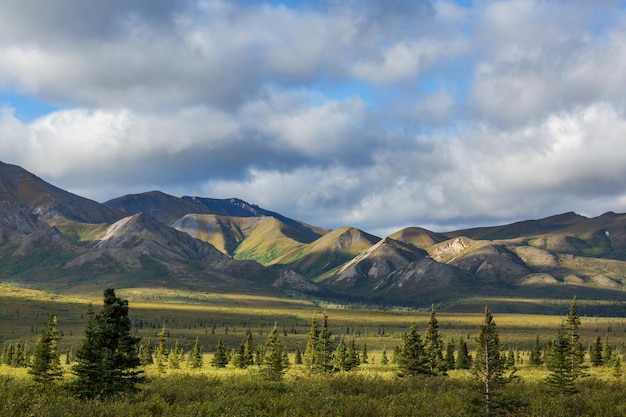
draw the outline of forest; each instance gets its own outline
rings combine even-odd
[[[215,322],[199,326],[216,344],[205,345],[206,338],[174,332],[177,321],[165,319],[152,322],[132,317],[129,302],[110,289],[104,292],[102,308],[88,303],[83,315],[84,328],[69,335],[77,344],[64,344],[65,332],[51,308],[37,332],[35,343],[20,339],[3,341],[0,371],[1,415],[92,416],[286,416],[349,415],[372,416],[480,416],[564,416],[625,415],[626,407],[623,371],[624,343],[612,327],[599,329],[600,320],[579,316],[577,298],[572,299],[565,317],[557,317],[548,328],[510,343],[500,334],[519,334],[520,322],[529,317],[503,317],[503,326],[498,326],[498,316],[486,305],[482,314],[473,315],[474,325],[462,329],[445,314],[442,323],[434,305],[426,312],[362,312],[364,318],[397,316],[416,319],[403,329],[378,322],[373,331],[344,324],[350,313],[329,306],[314,311],[305,331],[278,321],[286,316],[265,300],[265,313],[276,318],[272,326],[253,326],[249,316],[247,329],[238,329],[233,322],[219,328]],[[138,336],[142,327],[155,338]],[[611,326],[622,326],[621,322],[611,321]],[[335,315],[341,325],[332,325]],[[589,324],[597,324],[591,332]]]

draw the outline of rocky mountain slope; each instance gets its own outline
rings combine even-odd
[[[602,299],[623,300],[626,281],[626,214],[608,213],[593,219],[570,213],[505,225],[437,233],[416,226],[403,229],[383,239],[348,226],[334,230],[309,225],[237,199],[214,199],[195,197],[174,197],[157,191],[120,197],[102,204],[75,195],[49,184],[19,167],[0,163],[0,281],[56,291],[100,291],[103,286],[128,287],[170,287],[204,291],[261,293],[275,295],[299,293],[336,299],[369,301],[378,303],[422,305],[477,296],[515,296],[568,297],[574,293]]]

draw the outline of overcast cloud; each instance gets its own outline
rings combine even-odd
[[[308,223],[333,228],[348,224],[381,236],[412,224],[439,231],[540,217],[571,211],[594,217],[608,211],[626,211],[626,2],[577,0],[442,1],[382,0],[271,1],[61,0],[0,0],[0,160],[24,167],[53,184],[101,202],[125,194],[158,189],[171,194],[221,198],[236,197]]]

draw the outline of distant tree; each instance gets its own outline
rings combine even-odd
[[[315,354],[316,358],[315,362],[316,362],[314,369],[319,372],[326,373],[332,373],[334,369],[333,366],[333,352],[334,350],[331,338],[332,334],[328,327],[328,317],[325,313],[323,316],[322,328],[320,329],[316,352]]]
[[[460,338],[456,361],[455,368],[459,370],[466,369],[470,369],[472,363],[472,359],[469,353],[466,341],[462,338]]]
[[[153,356],[153,348],[152,344],[149,340],[148,342],[144,343],[141,344],[139,348],[139,354],[140,362],[142,366],[150,365],[154,363]]]
[[[335,371],[339,371],[343,370],[345,364],[346,356],[347,349],[344,341],[344,337],[342,335],[333,356],[333,364]]]
[[[620,355],[616,355],[613,360],[612,376],[616,379],[620,379],[622,377],[621,360],[619,356]]]
[[[203,364],[203,358],[202,351],[201,347],[199,343],[199,337],[197,337],[194,345],[189,355],[189,358],[187,362],[187,367],[190,369],[198,369],[202,368]]]
[[[310,371],[313,371],[317,364],[317,354],[316,354],[318,347],[320,330],[319,330],[316,318],[315,315],[312,319],[308,338],[307,343],[303,357],[303,361],[304,365],[308,366]]]
[[[593,367],[597,367],[602,366],[603,362],[603,356],[601,338],[598,336],[595,343],[591,346],[590,357],[590,362]]]
[[[158,344],[155,352],[154,363],[157,370],[161,373],[166,373],[166,365],[168,362],[168,354],[165,346],[167,339],[166,335],[167,335],[164,324],[162,330],[157,334],[158,340]]]
[[[350,371],[360,366],[360,363],[358,351],[355,346],[355,341],[353,336],[347,346],[345,358],[343,366],[343,371]]]
[[[453,340],[450,340],[446,345],[445,355],[444,358],[444,362],[446,370],[451,370],[455,369],[456,363],[454,352],[455,350],[455,344]]]
[[[431,375],[430,365],[430,361],[421,338],[417,330],[417,324],[413,323],[410,327],[409,332],[403,334],[402,343],[399,356],[399,376],[414,376],[422,374],[427,375]]]
[[[228,360],[226,352],[221,337],[217,343],[214,355],[211,361],[211,365],[217,368],[224,368],[228,364]]]
[[[386,366],[389,364],[389,360],[387,356],[386,346],[383,346],[383,348],[381,356],[381,365]]]
[[[480,327],[480,332],[477,341],[476,355],[472,363],[471,372],[475,379],[479,382],[482,387],[482,395],[478,397],[477,404],[480,404],[485,416],[490,416],[500,410],[509,408],[512,404],[502,396],[502,387],[514,379],[514,370],[507,375],[507,368],[504,356],[501,352],[500,342],[498,332],[491,312],[487,306],[485,306],[484,315],[484,319]]]
[[[367,348],[367,344],[364,344],[361,352],[361,356],[360,363],[362,364],[366,364],[370,363],[368,361],[369,358]]]
[[[288,361],[285,360],[285,350],[278,336],[278,332],[276,322],[268,337],[265,347],[265,354],[262,368],[261,369],[262,373],[266,379],[274,381],[281,381],[288,366]]]
[[[543,364],[541,343],[539,336],[537,334],[535,342],[530,352],[529,358],[529,362],[531,366],[538,367],[542,365]]]
[[[143,381],[142,371],[136,369],[141,365],[138,355],[138,346],[140,339],[131,335],[131,323],[128,317],[128,301],[117,297],[113,289],[106,289],[104,293],[103,309],[95,315],[91,306],[88,311],[88,321],[85,333],[85,339],[76,354],[77,363],[73,368],[73,372],[76,376],[73,389],[76,394],[82,397],[110,396],[121,392],[133,392],[138,390],[137,385]]]
[[[436,317],[436,312],[433,304],[431,307],[429,323],[424,336],[424,347],[428,360],[430,373],[434,375],[445,374],[446,372],[446,367],[443,355],[443,343],[442,338],[438,330],[439,326]]]
[[[61,379],[63,375],[63,370],[61,366],[58,344],[60,339],[57,323],[57,317],[50,314],[47,322],[40,332],[38,340],[35,346],[32,365],[29,371],[35,381],[39,382],[45,385],[53,381]]]
[[[602,360],[605,365],[610,365],[613,359],[613,351],[611,345],[610,346],[608,335],[606,335],[605,338],[604,342],[602,346]]]
[[[244,345],[242,360],[242,364],[246,367],[254,365],[254,354],[253,339],[252,332],[248,329]]]
[[[580,342],[579,329],[580,324],[581,324],[579,316],[577,312],[577,299],[574,297],[570,306],[569,313],[566,319],[566,324],[567,336],[569,340],[569,352],[570,372],[577,378],[585,374],[583,364],[585,353],[584,348]]]
[[[177,339],[173,348],[171,348],[168,354],[168,360],[167,365],[169,369],[180,369],[180,365],[182,358],[184,355],[184,350],[179,346],[179,342]]]

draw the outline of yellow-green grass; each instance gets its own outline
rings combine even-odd
[[[248,332],[252,332],[254,343],[262,343],[276,322],[282,340],[291,352],[305,347],[311,320],[315,316],[320,322],[324,313],[328,315],[330,329],[335,337],[355,338],[357,347],[367,346],[372,355],[379,357],[384,346],[390,358],[394,347],[400,344],[402,335],[415,320],[421,333],[427,328],[429,312],[403,309],[383,310],[350,308],[304,300],[233,294],[225,295],[163,289],[119,289],[116,294],[129,300],[133,334],[156,343],[156,335],[164,326],[168,332],[168,344],[173,346],[177,339],[184,349],[190,349],[197,336],[207,352],[211,352],[221,338],[229,350],[237,348]],[[84,335],[85,313],[90,302],[97,312],[102,302],[101,298],[90,296],[63,296],[44,292],[0,285],[0,341],[24,340],[33,345],[48,313],[56,315],[62,335],[61,352],[77,346]],[[561,315],[500,314],[497,309],[492,310],[503,347],[529,351],[538,334],[543,342],[552,339],[567,313],[569,304],[563,301]],[[470,313],[438,312],[439,329],[445,342],[463,340],[473,349],[483,315],[481,307]],[[626,318],[581,317],[580,335],[583,343],[588,346],[598,338],[608,336],[611,345],[618,347],[626,343]],[[500,300],[494,298],[480,300],[497,304]]]

